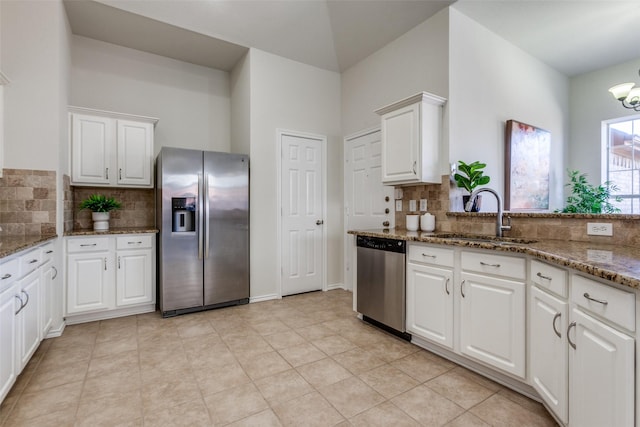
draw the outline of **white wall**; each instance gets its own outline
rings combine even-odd
[[[455,9],[450,7],[450,51],[449,74],[450,78],[449,105],[449,126],[450,162],[479,160],[487,163],[486,174],[491,177],[490,187],[504,194],[504,124],[509,118],[548,130],[551,136],[550,209],[560,207],[563,202],[563,187],[566,153],[569,131],[569,83],[568,78],[488,30]],[[495,200],[491,196],[483,198],[483,211],[495,211]]]
[[[606,178],[601,175],[602,152],[601,148],[602,132],[602,121],[631,116],[638,117],[639,113],[633,110],[624,108],[619,101],[615,100],[608,89],[617,84],[627,82],[634,82],[639,85],[638,69],[640,68],[640,59],[639,59],[571,78],[571,105],[571,135],[569,149],[568,168],[587,173],[589,181],[596,186],[602,183]]]
[[[2,71],[12,80],[5,93],[5,106],[4,167],[20,169],[57,170],[57,214],[56,223],[58,234],[63,235],[63,197],[62,174],[67,168],[68,138],[67,109],[69,93],[70,43],[71,34],[62,1],[1,1],[0,6],[0,44]],[[57,279],[53,281],[51,292],[53,324],[52,331],[60,332],[63,324],[63,275],[62,238],[56,240],[56,263],[59,273]]]
[[[66,16],[61,1],[1,1],[2,13],[0,27],[2,33],[1,42],[2,65],[3,71],[12,83],[5,88],[5,133],[4,168],[51,170],[58,170],[59,149],[61,142],[66,136],[66,121],[61,122],[61,106],[67,103],[65,90],[67,79],[65,63],[68,57],[64,36],[66,27]]]
[[[250,129],[251,97],[250,90],[250,64],[249,55],[248,53],[240,59],[232,71],[230,75],[231,113],[231,128],[230,132],[231,148],[231,152],[242,154],[250,154]]]
[[[230,104],[229,73],[176,60],[79,36],[72,36],[71,105],[155,117],[159,119],[155,132],[155,149],[156,155],[162,146],[168,146],[230,152]]]
[[[368,128],[379,126],[381,118],[373,112],[379,108],[422,91],[430,92],[443,97],[448,97],[448,9],[445,9],[342,73],[342,89],[343,135],[349,135]]]
[[[327,182],[328,215],[324,223],[328,230],[328,272],[327,283],[331,284],[342,283],[342,202],[343,198],[342,181],[342,150],[340,122],[340,74],[293,61],[252,48],[249,53],[250,69],[250,98],[251,104],[250,123],[251,191],[251,295],[252,299],[277,295],[280,272],[277,271],[276,230],[279,219],[279,208],[276,203],[277,179],[277,149],[276,129],[283,129],[324,135],[328,137]]]

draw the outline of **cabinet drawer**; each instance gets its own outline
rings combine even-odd
[[[76,253],[96,251],[107,251],[109,248],[109,237],[92,237],[90,238],[85,238],[69,239],[67,242],[67,251],[70,253]]]
[[[48,243],[44,245],[43,245],[41,249],[42,249],[42,264],[44,264],[48,262],[53,259],[54,253],[54,244],[52,243]]]
[[[6,289],[18,278],[19,274],[19,262],[18,258],[15,258],[0,264],[0,291]]]
[[[521,279],[525,279],[525,259],[477,252],[462,252],[462,257],[461,264],[463,270],[472,271]]]
[[[631,331],[635,331],[635,294],[630,292],[626,292],[599,282],[575,275],[572,276],[571,296],[572,302],[601,317],[617,324]]]
[[[551,266],[547,264],[534,260],[532,260],[529,276],[531,282],[536,284],[541,288],[549,291],[566,298],[568,295],[567,272],[563,269]]]
[[[148,248],[152,248],[153,236],[151,235],[146,235],[138,234],[140,235],[135,235],[119,237],[117,239],[116,248],[119,250],[125,249]]]
[[[18,259],[20,267],[19,276],[22,277],[33,271],[38,267],[39,267],[42,261],[42,248],[37,248],[26,253],[20,256]]]
[[[429,264],[443,266],[453,267],[454,263],[454,249],[449,249],[425,245],[413,244],[409,244],[409,261],[414,263]]]

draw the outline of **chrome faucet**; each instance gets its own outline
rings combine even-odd
[[[508,224],[503,226],[503,205],[502,200],[499,194],[494,190],[490,188],[480,188],[473,191],[470,196],[469,200],[466,205],[465,208],[466,211],[470,211],[473,205],[478,194],[482,192],[488,192],[492,194],[496,197],[497,203],[497,209],[496,232],[496,237],[503,237],[503,231],[509,231],[511,228],[510,222],[510,218],[508,218]]]

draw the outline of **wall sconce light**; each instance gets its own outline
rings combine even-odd
[[[625,108],[632,109],[636,111],[640,111],[640,87],[633,87],[636,85],[632,83],[625,83],[619,84],[610,88],[609,90],[618,101],[620,101]]]

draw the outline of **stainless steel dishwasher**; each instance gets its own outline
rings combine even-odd
[[[363,319],[406,339],[410,339],[410,335],[405,333],[405,273],[406,241],[400,240],[361,236],[357,236],[356,242],[357,248],[357,311],[363,315]]]

